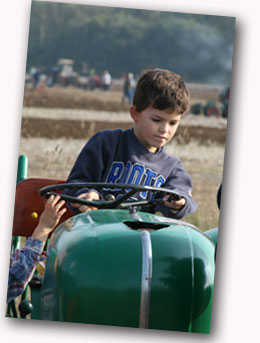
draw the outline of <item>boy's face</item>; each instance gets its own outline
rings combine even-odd
[[[159,110],[152,107],[147,108],[141,112],[137,112],[136,107],[132,105],[130,109],[130,114],[134,122],[134,132],[137,138],[144,146],[147,150],[154,153],[158,150],[158,148],[162,147],[172,139],[180,123],[181,115],[174,112],[170,109],[163,110]]]

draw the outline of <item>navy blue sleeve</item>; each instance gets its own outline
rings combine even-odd
[[[102,133],[98,133],[93,136],[83,148],[78,156],[74,165],[67,179],[66,183],[91,182],[98,182],[102,181],[102,175],[104,168],[105,159],[106,159],[109,153],[106,148],[106,145],[102,136]],[[72,196],[78,197],[80,194],[88,192],[90,190],[87,188],[82,189],[76,189],[64,190],[64,192],[62,193]],[[74,213],[80,213],[76,208],[71,207],[69,203],[67,204]]]
[[[192,213],[196,210],[197,206],[192,197],[192,185],[191,178],[183,166],[182,162],[178,158],[171,173],[162,187],[168,188],[174,190],[184,198],[186,199],[185,205],[178,211],[173,210],[163,205],[158,205],[155,210],[161,212],[164,216],[171,217],[176,219],[180,219],[187,215]]]

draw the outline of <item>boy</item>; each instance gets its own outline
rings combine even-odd
[[[169,201],[169,196],[165,197],[164,204],[155,206],[154,212],[160,212],[165,216],[179,219],[195,211],[197,206],[191,196],[192,186],[191,179],[178,158],[167,155],[163,147],[172,139],[178,128],[182,114],[188,109],[189,94],[182,78],[178,75],[167,70],[157,69],[152,69],[144,72],[139,79],[134,93],[133,104],[130,108],[130,114],[134,123],[133,128],[124,131],[120,129],[102,131],[93,136],[81,151],[69,175],[67,182],[101,182],[135,184],[169,188],[181,194],[181,199]],[[105,198],[107,194],[112,192],[85,189],[77,190],[68,190],[63,193],[91,200],[97,200],[101,198]],[[71,208],[75,213],[87,211],[94,208],[84,205],[70,204]],[[150,196],[148,192],[142,192],[137,195],[137,199],[145,199]],[[119,188],[112,191],[116,197],[123,193]]]
[[[8,303],[22,293],[33,275],[37,264],[39,261],[46,241],[50,233],[58,223],[60,219],[65,212],[66,208],[61,209],[65,202],[64,200],[60,201],[60,196],[54,197],[52,194],[45,203],[45,208],[40,217],[40,220],[31,237],[27,239],[23,248],[15,250],[15,252],[11,255],[10,262],[8,283],[7,302]]]

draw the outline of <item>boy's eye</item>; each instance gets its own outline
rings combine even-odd
[[[152,121],[155,122],[160,122],[160,119],[152,118]]]
[[[170,122],[171,127],[172,126],[176,125],[177,122],[173,121],[175,122]]]

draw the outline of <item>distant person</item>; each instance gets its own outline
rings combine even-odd
[[[106,91],[111,89],[112,83],[112,78],[109,72],[106,70],[103,75],[103,80],[102,78],[103,84],[103,89]]]
[[[128,76],[130,84],[129,97],[129,102],[131,105],[132,101],[134,95],[135,87],[136,84],[135,79],[133,73],[129,73]]]
[[[38,85],[39,81],[40,73],[39,74],[39,69],[33,66],[30,70],[31,80],[32,80],[33,88],[36,89]]]
[[[27,239],[24,245],[21,249],[16,249],[10,258],[9,275],[8,282],[7,303],[8,303],[22,293],[33,275],[37,264],[40,260],[43,249],[48,236],[53,230],[55,226],[59,223],[60,219],[67,209],[62,207],[66,201],[60,201],[60,196],[55,197],[51,195],[46,202],[44,210],[41,215],[39,222],[32,235],[32,236]]]
[[[129,105],[131,104],[130,91],[130,82],[128,74],[124,74],[123,77],[123,89],[122,102],[123,106],[125,103],[126,98],[127,100]]]
[[[51,68],[51,79],[50,86],[52,86],[56,85],[56,84],[58,81],[59,74],[60,70],[59,67],[55,66]]]
[[[123,89],[122,104],[124,104],[126,99],[128,100],[128,104],[131,105],[134,93],[135,87],[135,81],[133,73],[128,73],[124,75]]]
[[[94,135],[82,149],[66,181],[70,183],[85,182],[98,182],[132,184],[169,188],[179,193],[181,197],[179,200],[171,200],[168,195],[163,199],[163,204],[159,204],[148,210],[154,213],[160,213],[168,217],[179,219],[195,211],[197,206],[192,197],[192,181],[179,158],[170,156],[165,152],[164,147],[174,136],[179,125],[182,115],[188,109],[189,94],[184,82],[180,76],[170,71],[161,69],[151,69],[144,72],[139,79],[135,89],[133,104],[130,108],[130,115],[133,121],[132,129],[123,130],[119,128],[114,130],[104,130]],[[111,193],[118,199],[125,191],[119,188],[113,189],[98,190],[85,188],[78,190],[72,189],[63,191],[66,194],[89,200],[96,200],[105,198]],[[73,204],[68,204],[75,213],[84,212],[94,208],[85,205]],[[142,192],[135,195],[136,199],[143,200],[151,198],[150,192]]]

